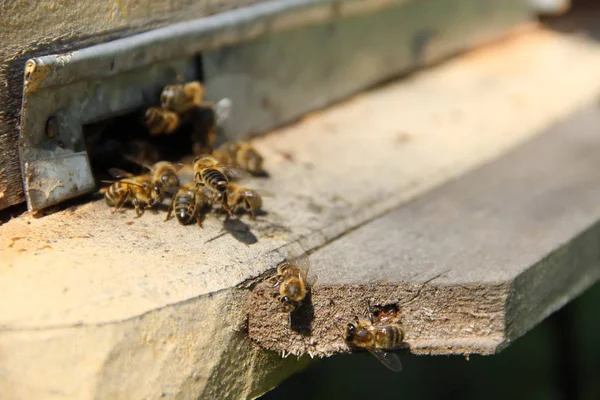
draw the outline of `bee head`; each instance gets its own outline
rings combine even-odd
[[[295,310],[298,306],[299,304],[288,296],[284,296],[280,298],[280,302],[282,303],[283,311],[286,312],[291,312]]]
[[[355,337],[356,331],[356,327],[354,324],[350,323],[349,323],[346,328],[345,336],[344,337],[345,341],[349,342],[353,342]]]

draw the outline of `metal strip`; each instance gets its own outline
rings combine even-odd
[[[28,61],[26,73],[25,92],[29,93],[82,80],[102,79],[159,62],[187,56],[209,49],[214,49],[290,29],[356,15],[373,12],[397,4],[404,3],[409,0],[281,0],[267,2],[184,23],[180,23],[122,39],[66,54],[40,57]]]
[[[162,87],[175,82],[178,75],[188,80],[204,78],[209,98],[232,97],[234,108],[226,133],[229,138],[244,138],[294,120],[305,113],[325,106],[389,77],[436,60],[507,30],[529,17],[529,6],[522,0],[291,0],[269,2],[163,28],[70,53],[30,59],[26,64],[19,149],[29,210],[36,210],[93,190],[93,177],[89,165],[83,168],[81,154],[86,151],[82,130],[84,124],[104,119],[155,103]],[[49,187],[45,180],[63,177],[51,196],[40,196],[36,189]],[[77,168],[80,172],[76,185],[71,185],[67,171]],[[197,64],[201,53],[204,74],[201,78]],[[46,171],[40,174],[40,164]]]

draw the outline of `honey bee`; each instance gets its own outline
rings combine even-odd
[[[283,312],[291,313],[299,307],[316,281],[314,277],[310,280],[306,280],[310,266],[307,255],[303,255],[281,263],[277,267],[277,272],[274,278],[275,282],[274,286],[279,288],[278,298],[282,305]]]
[[[230,117],[232,105],[231,99],[223,98],[214,104],[210,102],[205,101],[200,104],[193,113],[194,115],[194,134],[192,135],[193,145],[193,152],[198,155],[208,153],[214,150],[214,145],[216,141],[217,133],[217,128],[222,127],[226,121]]]
[[[233,183],[229,183],[228,203],[233,212],[242,210],[248,213],[251,219],[255,220],[255,214],[262,206],[262,198],[258,191],[237,185]]]
[[[249,142],[235,141],[231,141],[223,144],[213,152],[213,156],[223,163],[234,165],[254,175],[263,175],[266,173],[263,169],[263,158]]]
[[[208,156],[196,158],[193,163],[194,175],[194,182],[199,190],[206,188],[213,193],[218,196],[223,208],[230,215],[234,215],[233,214],[228,202],[228,196],[229,179],[227,175],[227,168],[222,164],[218,162],[215,158]]]
[[[199,106],[203,103],[205,91],[204,85],[198,81],[192,81],[184,84],[170,85],[165,86],[162,91],[160,97],[162,108],[173,111],[179,114],[183,114],[191,109]]]
[[[110,181],[102,181],[111,184],[105,192],[105,198],[107,205],[115,207],[113,213],[117,211],[129,202],[135,207],[136,214],[136,218],[142,217],[146,207],[153,207],[162,202],[164,198],[165,192],[164,185],[159,181],[153,181],[152,176],[146,175],[134,176],[121,170],[112,169],[111,173],[115,175],[123,176],[123,172],[127,177],[116,182]]]
[[[161,181],[164,186],[166,191],[170,191],[174,190],[178,188],[180,184],[178,174],[178,168],[172,163],[165,161],[159,161],[149,168],[152,172],[152,180],[155,182]]]
[[[373,315],[369,313],[369,321],[361,321],[356,316],[356,323],[348,323],[344,336],[344,340],[348,343],[354,346],[366,349],[388,368],[394,371],[402,371],[402,365],[399,358],[396,354],[387,352],[386,350],[393,350],[398,348],[402,344],[404,337],[404,332],[400,325],[396,323],[373,325]]]
[[[193,145],[192,149],[194,154],[200,155],[209,153],[213,150],[217,135],[217,127],[215,111],[211,104],[207,106],[207,102],[203,102],[203,103],[189,111],[188,115],[191,121],[192,131],[191,140],[192,138]]]
[[[198,189],[195,184],[187,184],[182,186],[172,200],[165,221],[169,220],[174,209],[177,220],[183,225],[191,224],[195,220],[202,228],[202,221],[199,213],[205,204],[205,199],[203,191]]]
[[[179,115],[175,112],[159,107],[149,107],[144,114],[144,125],[148,128],[151,135],[172,134],[180,125],[181,121]]]

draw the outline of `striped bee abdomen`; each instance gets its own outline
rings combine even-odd
[[[221,192],[223,192],[227,189],[228,185],[228,179],[224,173],[216,169],[208,169],[203,171],[202,176],[204,182],[214,190]]]
[[[126,188],[121,182],[116,182],[109,186],[105,193],[105,199],[108,206],[115,206],[119,201],[124,194]]]
[[[396,348],[400,346],[403,340],[403,331],[397,327],[392,325],[393,326],[380,327],[376,332],[375,342],[378,346],[377,347],[385,349],[392,349]]]
[[[174,207],[176,216],[179,222],[185,225],[190,224],[194,221],[196,213],[196,203],[191,193],[187,192],[177,196]]]

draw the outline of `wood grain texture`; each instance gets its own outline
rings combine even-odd
[[[246,336],[247,304],[253,285],[270,274],[289,249],[319,250],[315,257],[399,206],[417,197],[433,199],[427,192],[494,159],[534,137],[594,99],[600,90],[600,44],[577,37],[538,30],[462,56],[432,69],[371,91],[253,142],[265,158],[269,179],[253,179],[243,184],[275,194],[263,200],[266,213],[253,222],[244,217],[240,221],[208,216],[202,228],[162,222],[166,214],[148,212],[140,219],[133,219],[133,210],[111,215],[103,200],[81,204],[44,216],[27,214],[0,225],[0,294],[0,344],[3,366],[0,387],[13,398],[94,398],[122,393],[124,397],[175,398],[179,396],[218,398],[225,396],[249,397],[263,392],[304,364],[261,349]],[[443,283],[442,276],[423,289],[417,298],[436,307],[423,309],[416,300],[404,308],[411,351],[491,353],[499,346],[507,323],[502,299],[510,299],[517,286],[498,281],[478,281],[475,275],[449,291],[432,290]],[[340,308],[340,321],[360,309],[346,299],[363,299],[365,288],[350,281],[327,289],[327,274],[319,272],[330,262],[326,257],[312,260],[320,279],[315,295],[314,345],[287,330],[287,317],[278,313],[262,321],[274,325],[273,334],[286,334],[286,341],[272,346],[279,350],[292,351],[345,351],[333,318],[322,324],[322,300],[331,297]],[[395,281],[374,283],[368,291],[381,299],[411,298],[434,271],[424,274],[415,263],[411,275],[390,275]],[[515,337],[559,303],[539,301],[540,310],[515,309],[514,316],[528,323],[513,328]],[[531,290],[531,276],[519,283],[539,299],[568,299],[584,287],[569,283],[570,293]],[[459,225],[440,223],[443,249],[451,251]],[[423,240],[422,257],[443,257],[437,247]],[[464,335],[460,323],[445,331],[452,320],[473,322],[470,335]],[[561,229],[569,230],[589,216],[589,209],[582,214]],[[256,326],[259,309],[253,309],[253,337],[258,340]],[[557,241],[539,241],[552,250]],[[562,177],[570,177],[574,170],[569,168]],[[457,262],[463,254],[454,252]]]
[[[257,289],[250,303],[249,333],[252,338],[268,349],[295,353],[329,354],[346,349],[338,329],[351,322],[354,315],[364,316],[367,300],[376,305],[397,305],[400,309],[399,320],[406,329],[406,342],[411,351],[425,354],[493,353],[519,336],[600,278],[600,136],[597,128],[600,123],[600,108],[595,106],[579,113],[496,161],[430,192],[416,200],[359,228],[312,254],[312,273],[320,278],[313,292],[309,318],[299,311],[295,330],[288,327],[287,318],[277,313],[280,305]]]
[[[276,11],[245,30],[236,28],[226,29],[206,44],[202,51],[221,45],[236,45],[217,52],[212,61],[234,55],[229,63],[220,64],[215,68],[205,68],[209,91],[220,97],[233,95],[235,103],[248,103],[249,113],[259,121],[258,125],[253,124],[253,118],[237,118],[239,124],[232,126],[235,132],[243,122],[242,134],[257,134],[289,122],[308,111],[331,104],[369,86],[506,34],[510,30],[531,19],[528,5],[520,0],[486,0],[482,2],[467,0],[425,2],[404,0],[348,0],[330,2],[326,0],[297,0],[286,2],[271,1],[271,5]],[[5,165],[0,180],[0,208],[22,201],[22,192],[17,153],[17,129],[20,106],[23,64],[30,57],[53,53],[67,53],[76,49],[158,27],[261,2],[256,0],[190,2],[185,0],[140,2],[132,0],[117,0],[69,6],[64,2],[43,1],[30,8],[21,0],[4,6],[0,10],[11,22],[0,33],[7,44],[0,54],[0,78],[6,78],[7,88],[0,99],[0,155]],[[252,45],[236,47],[240,42],[260,36],[274,38],[279,30],[298,28],[298,34],[265,41],[256,50]],[[321,61],[309,64],[314,68],[296,69],[307,57]],[[252,76],[245,84],[233,79],[232,74]],[[295,92],[297,98],[277,89],[277,85]],[[305,31],[303,25],[318,24],[321,28]],[[288,108],[276,106],[282,98],[289,101]],[[282,4],[294,12],[280,13]],[[303,51],[289,52],[289,47],[297,47]],[[248,14],[238,20],[244,26]],[[213,85],[216,78],[226,85]],[[263,73],[268,75],[264,81],[258,79]],[[302,76],[309,84],[303,86]],[[233,88],[227,86],[233,80]]]

